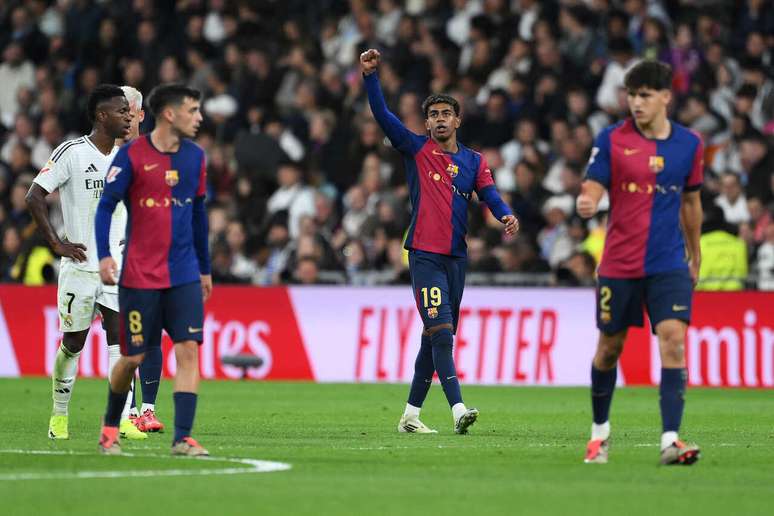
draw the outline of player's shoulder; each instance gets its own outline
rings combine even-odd
[[[636,132],[636,129],[630,119],[624,119],[609,125],[602,129],[599,134],[597,138],[608,138],[616,133],[624,133]]]
[[[55,148],[51,155],[50,161],[54,163],[58,163],[62,162],[71,156],[77,151],[89,147],[85,135],[77,138],[71,139],[65,141]]]
[[[184,137],[181,141],[181,150],[185,152],[191,153],[204,154],[204,149],[192,140]]]
[[[178,152],[180,155],[185,156],[187,160],[192,158],[194,161],[204,159],[205,153],[204,149],[193,141],[187,138],[181,140],[180,148]]]
[[[461,143],[458,142],[459,149],[458,154],[460,161],[470,163],[473,168],[478,169],[480,165],[484,159],[484,155],[480,152],[476,150],[470,148]]]
[[[682,143],[694,145],[701,143],[702,139],[699,133],[673,120],[670,120],[672,127],[672,138]]]

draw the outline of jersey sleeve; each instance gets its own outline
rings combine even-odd
[[[485,157],[481,154],[475,182],[475,189],[480,199],[486,203],[492,213],[498,220],[507,215],[511,215],[512,211],[500,196],[495,185],[492,174]]]
[[[200,171],[199,184],[196,193],[196,197],[202,197],[206,196],[207,185],[206,168],[206,157],[203,151],[202,152]]]
[[[587,166],[585,177],[601,184],[606,188],[609,188],[611,179],[610,138],[610,128],[602,130],[595,140]]]
[[[686,179],[684,187],[684,191],[695,191],[700,189],[703,183],[704,157],[704,148],[702,140],[700,136],[696,135],[698,139],[692,162],[691,170]]]
[[[129,150],[131,143],[120,148],[113,160],[109,168],[105,178],[105,186],[103,192],[103,196],[108,195],[118,200],[123,200],[129,188],[133,174],[131,159],[129,155]]]
[[[50,193],[56,190],[70,179],[71,174],[70,165],[70,153],[65,152],[69,142],[65,142],[54,150],[48,161],[35,177],[34,182]]]
[[[377,71],[368,75],[364,76],[364,81],[366,88],[369,104],[374,117],[390,141],[394,148],[405,154],[414,155],[423,145],[427,138],[422,136],[417,135],[408,130],[398,118],[393,113],[388,110],[380,85]]]

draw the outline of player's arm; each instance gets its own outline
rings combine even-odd
[[[110,253],[110,243],[109,239],[112,217],[117,205],[125,196],[130,186],[132,175],[132,164],[128,154],[128,146],[124,146],[119,151],[113,161],[105,178],[105,185],[102,196],[98,205],[95,217],[95,233],[100,270],[100,276],[103,283],[109,285],[117,284],[117,265]]]
[[[56,148],[47,164],[40,171],[34,180],[25,198],[28,209],[39,230],[51,248],[53,252],[60,256],[67,257],[79,262],[86,260],[86,247],[81,243],[71,243],[66,239],[61,241],[49,222],[48,209],[46,201],[47,196],[69,180],[69,155],[65,154],[68,141]]]
[[[508,205],[502,199],[495,185],[492,175],[485,158],[481,156],[475,184],[475,189],[479,199],[486,203],[487,207],[495,217],[505,225],[505,232],[509,235],[513,235],[519,230],[519,222]]]
[[[415,150],[413,144],[415,136],[402,123],[387,107],[380,85],[377,71],[381,54],[376,49],[370,49],[360,55],[361,70],[363,75],[370,107],[375,119],[382,129],[394,147],[400,151],[413,153]]]
[[[704,149],[700,136],[694,154],[693,165],[684,187],[680,212],[680,222],[685,238],[689,263],[689,269],[694,285],[697,282],[701,263],[701,250],[700,246],[701,226],[703,218],[700,191],[703,181]]]
[[[79,262],[86,261],[86,246],[80,243],[72,243],[65,239],[61,241],[53,229],[48,218],[48,210],[45,198],[50,193],[37,183],[33,183],[30,188],[25,198],[27,206],[36,225],[54,253],[60,256],[67,257]]]
[[[205,203],[206,181],[206,164],[203,156],[200,173],[200,184],[193,205],[193,212],[192,217],[194,245],[199,265],[201,279],[202,293],[205,302],[211,294],[212,290],[211,264],[208,244],[208,218]]]
[[[695,284],[697,280],[701,262],[701,250],[700,246],[701,226],[703,217],[700,190],[683,192],[680,214],[680,220],[685,238],[691,275]]]
[[[611,174],[610,161],[609,129],[604,129],[597,137],[588,162],[585,179],[581,186],[581,191],[576,200],[576,209],[579,215],[584,218],[590,218],[597,213],[599,203],[609,186]]]

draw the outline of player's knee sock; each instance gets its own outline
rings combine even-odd
[[[684,397],[686,381],[686,370],[683,368],[661,368],[660,397],[660,407],[661,411],[663,432],[675,432],[675,438],[680,426],[684,407]]]
[[[54,367],[52,373],[52,383],[53,415],[67,415],[78,366],[78,362],[80,353],[73,353],[66,349],[64,345],[60,345],[55,358]]]
[[[437,372],[449,405],[452,407],[462,402],[462,398],[458,379],[452,353],[453,345],[453,335],[449,329],[445,328],[438,331],[431,336],[432,352],[434,367]]]
[[[128,392],[118,393],[114,392],[110,386],[109,387],[108,404],[104,419],[104,426],[115,427],[119,426],[122,411],[125,404]]]
[[[175,429],[174,442],[178,442],[183,438],[191,435],[191,431],[194,419],[197,401],[197,394],[189,392],[176,392],[173,394],[175,407]]]
[[[609,417],[609,412],[616,383],[617,373],[617,367],[603,372],[592,365],[591,372],[591,392],[593,419],[594,425],[602,425],[608,423]],[[598,436],[592,435],[592,438],[597,438],[606,439],[608,436]],[[606,433],[609,433],[609,425],[606,425]],[[594,434],[596,427],[592,427],[592,434]]]
[[[127,398],[131,400],[129,414],[136,416],[138,415],[136,405],[136,401],[137,385],[138,381],[136,381],[136,377],[132,379],[131,391],[131,395]]]
[[[430,336],[423,335],[421,341],[421,346],[415,362],[415,370],[408,399],[408,404],[417,408],[421,408],[430,388],[434,371],[434,365],[433,354]]]
[[[110,344],[108,347],[109,369],[108,380],[109,380],[115,365],[121,357],[120,348],[120,344]],[[134,394],[134,379],[132,379],[131,387],[121,414],[121,419],[127,419],[133,402]]]
[[[156,400],[160,385],[160,379],[162,368],[162,352],[160,346],[152,346],[147,349],[143,362],[139,368],[139,372],[141,384],[142,398],[143,403],[141,412],[143,412],[148,408],[154,409]]]

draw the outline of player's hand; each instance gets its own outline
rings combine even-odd
[[[505,233],[510,236],[514,235],[518,232],[519,228],[519,222],[517,218],[513,215],[506,215],[501,218],[501,222],[505,225]]]
[[[65,239],[52,245],[53,252],[60,256],[70,258],[78,262],[83,262],[87,260],[85,252],[87,249],[85,245],[78,243],[72,243]]]
[[[201,284],[203,301],[206,302],[211,295],[213,287],[212,280],[212,275],[200,275]]]
[[[380,58],[380,54],[378,50],[374,49],[370,49],[360,54],[361,71],[365,75],[369,75],[377,70],[379,63]]]
[[[583,218],[590,218],[596,214],[597,210],[597,205],[594,201],[588,194],[582,194],[577,197],[576,202],[576,209],[579,215]]]
[[[699,257],[697,258],[693,258],[689,259],[689,271],[692,282],[695,287],[698,282],[701,262],[701,258]]]
[[[99,272],[102,283],[106,285],[114,285],[118,282],[117,273],[118,269],[115,261],[112,257],[108,256],[101,259],[99,265]]]

